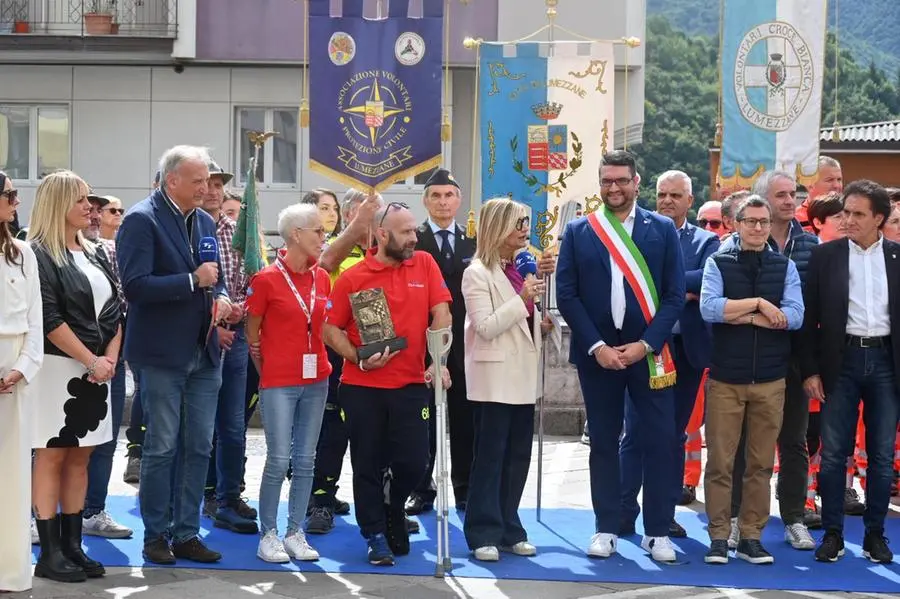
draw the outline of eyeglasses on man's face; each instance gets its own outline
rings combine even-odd
[[[601,187],[606,188],[610,188],[614,184],[621,188],[625,187],[632,183],[634,179],[629,177],[621,177],[619,178],[611,179],[605,178],[601,179]]]
[[[769,227],[771,224],[771,220],[767,218],[742,218],[739,222],[748,227],[752,229],[760,228],[764,229]]]
[[[378,228],[382,228],[383,223],[387,216],[392,210],[409,209],[408,205],[402,202],[391,202],[386,205],[384,213],[378,224]]]

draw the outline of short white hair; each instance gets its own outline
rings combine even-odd
[[[786,171],[780,170],[771,170],[763,173],[754,181],[751,189],[751,193],[759,196],[767,200],[769,193],[774,182],[780,179],[787,179],[795,183],[797,183],[793,175]]]
[[[296,203],[285,208],[279,213],[277,221],[277,229],[279,234],[286,243],[292,231],[299,228],[309,228],[315,221],[318,216],[318,209],[316,205],[312,204]]]
[[[686,189],[687,195],[692,196],[692,180],[685,172],[678,170],[670,170],[661,174],[658,178],[656,184],[656,189],[659,193],[660,186],[663,182],[672,179],[680,179],[684,181]]]
[[[829,156],[821,155],[818,160],[818,165],[821,169],[821,167],[841,168],[841,165],[839,161]]]
[[[165,151],[159,160],[160,186],[164,188],[167,174],[171,172],[175,172],[184,161],[195,160],[208,164],[212,161],[208,148],[199,146],[179,145]]]

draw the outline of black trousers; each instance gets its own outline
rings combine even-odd
[[[475,424],[474,403],[467,399],[465,372],[452,366],[449,367],[452,385],[447,391],[447,407],[450,444],[450,455],[451,469],[450,476],[456,502],[466,501],[467,497],[475,443]],[[436,495],[433,479],[433,474],[436,451],[436,421],[432,417],[429,431],[430,451],[427,471],[413,493],[427,501],[434,502]],[[430,407],[433,413],[435,409],[433,392],[429,397]]]
[[[780,515],[783,522],[787,525],[803,522],[805,507],[809,458],[807,447],[807,432],[809,417],[809,402],[802,385],[802,378],[796,363],[792,363],[787,372],[783,420],[777,443],[779,470],[777,481],[777,491]],[[732,517],[736,517],[739,510],[745,464],[745,436],[743,430],[734,465],[732,493]]]
[[[349,429],[346,422],[346,416],[340,405],[339,390],[343,359],[328,347],[328,357],[333,369],[329,382],[329,390],[317,446],[312,496],[310,505],[333,508],[344,457],[349,443]]]
[[[428,391],[424,385],[411,385],[398,389],[381,389],[342,384],[339,391],[340,402],[346,414],[350,433],[351,460],[353,471],[353,490],[356,518],[361,534],[367,538],[386,531],[384,504],[403,506],[428,465],[428,423],[430,416],[428,405]],[[385,489],[385,472],[389,472],[388,490]]]
[[[535,404],[517,405],[487,402],[474,402],[476,418],[476,446],[467,509],[465,514],[464,531],[468,546],[472,550],[485,546],[510,546],[527,539],[527,534],[519,518],[518,509],[525,486],[531,461],[534,426]]]

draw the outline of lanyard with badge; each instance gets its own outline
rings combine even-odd
[[[316,297],[316,272],[312,271],[312,281],[309,307],[296,288],[287,271],[283,265],[281,259],[277,259],[275,263],[294,295],[307,320],[307,328],[308,342],[307,351],[312,352],[312,315],[315,309]],[[317,354],[313,353],[305,353],[302,358],[302,379],[315,379],[317,375]]]

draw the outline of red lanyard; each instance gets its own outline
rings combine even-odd
[[[285,280],[295,297],[307,320],[308,344],[308,351],[312,353],[312,314],[315,309],[316,299],[316,271],[311,271],[312,277],[312,281],[309,308],[299,293],[284,266],[280,257],[276,260],[275,264],[282,274]]]

